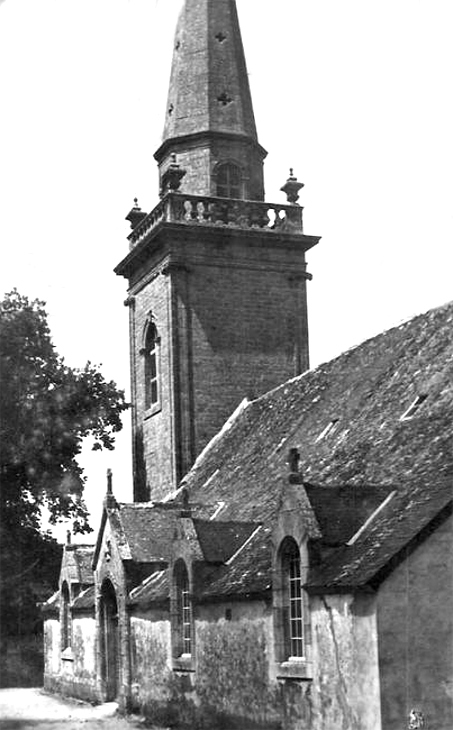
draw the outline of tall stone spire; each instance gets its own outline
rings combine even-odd
[[[247,72],[235,0],[185,0],[179,19],[175,36],[173,60],[162,144],[155,155],[159,165],[161,185],[166,170],[172,162],[171,154],[176,154],[178,163],[187,171],[181,186],[181,191],[201,195],[213,195],[264,200],[262,163],[266,153],[258,142]],[[228,189],[219,178],[232,177],[229,170],[220,171],[220,167],[229,163],[237,168],[232,170],[235,183]]]

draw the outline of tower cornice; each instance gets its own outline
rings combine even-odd
[[[210,131],[204,131],[196,132],[182,136],[172,137],[164,140],[153,156],[159,163],[170,154],[178,151],[182,147],[187,149],[192,146],[196,146],[200,144],[212,142],[214,144],[220,141],[245,143],[247,145],[254,148],[258,153],[263,161],[267,155],[267,150],[256,140],[244,134],[238,133],[212,130]]]

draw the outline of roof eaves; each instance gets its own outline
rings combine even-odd
[[[221,603],[229,600],[233,600],[236,602],[240,602],[254,600],[269,600],[272,595],[272,590],[269,586],[261,589],[247,592],[232,588],[221,593],[213,594],[206,592],[196,599],[198,604],[210,604]]]

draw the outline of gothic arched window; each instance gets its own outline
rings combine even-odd
[[[217,197],[234,198],[239,199],[243,197],[243,192],[242,173],[240,168],[236,165],[232,163],[222,163],[217,169],[216,175],[217,181]]]
[[[160,400],[159,365],[159,341],[156,328],[153,323],[148,326],[146,334],[144,351],[145,365],[145,407],[147,410],[156,406]]]
[[[283,659],[305,658],[306,654],[306,642],[305,629],[306,619],[304,607],[304,600],[301,559],[299,548],[295,540],[288,536],[283,542],[280,549],[281,593],[283,633]]]
[[[72,643],[72,629],[70,599],[70,593],[69,588],[66,582],[64,582],[61,589],[62,612],[61,615],[61,647],[63,651],[66,649],[71,647]]]
[[[192,604],[190,592],[190,586],[188,570],[183,560],[178,560],[175,565],[174,570],[174,653],[175,657],[191,656],[192,652]]]
[[[289,655],[295,657],[304,657],[304,623],[302,594],[301,571],[301,563],[299,550],[294,540],[290,540],[283,555],[283,569],[285,573],[286,587],[289,605],[289,642],[288,646],[289,650]]]

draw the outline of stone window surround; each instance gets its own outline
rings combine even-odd
[[[191,567],[192,567],[184,557],[181,556],[175,559],[172,568],[172,578],[170,600],[171,622],[172,654],[172,665],[173,671],[189,673],[195,671],[195,634],[193,604],[193,579]],[[184,653],[183,648],[184,638],[182,634],[183,629],[181,625],[181,606],[178,594],[179,587],[177,573],[182,569],[186,573],[189,590],[187,596],[190,602],[190,653]]]
[[[313,670],[309,595],[302,589],[304,632],[304,657],[291,657],[289,645],[288,608],[287,586],[282,564],[282,549],[286,539],[293,539],[299,550],[302,586],[306,580],[308,569],[307,535],[298,525],[284,525],[280,519],[274,534],[273,565],[273,616],[275,663],[275,673],[278,680],[305,680],[309,681],[313,679]],[[288,522],[287,515],[283,522]]]
[[[144,418],[147,419],[162,410],[161,391],[161,338],[159,337],[157,328],[152,313],[149,313],[143,330],[142,347],[139,352],[143,357],[145,391],[144,395],[145,409]],[[153,351],[155,375],[156,387],[156,399],[153,401],[149,394],[148,389],[150,387],[149,380],[150,375],[149,370],[151,366],[150,358],[151,352],[150,343],[152,342],[154,346]]]

